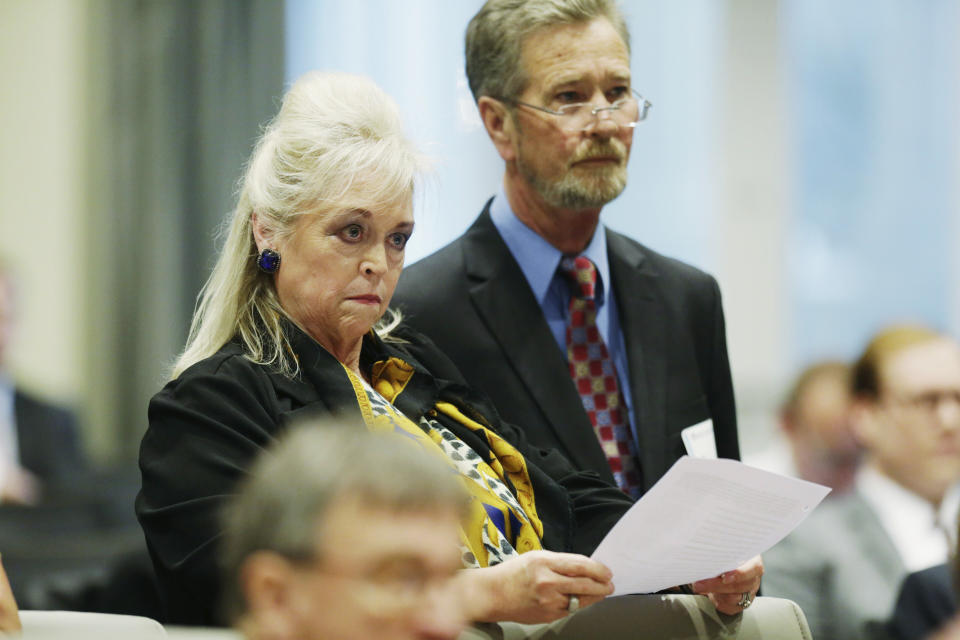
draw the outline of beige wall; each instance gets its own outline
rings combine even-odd
[[[273,113],[282,80],[282,4],[268,0],[186,3],[109,0],[0,0],[0,76],[4,81],[0,106],[0,254],[19,266],[22,310],[10,365],[18,381],[42,395],[75,406],[83,420],[85,449],[101,462],[130,462],[145,424],[147,400],[164,383],[163,371],[181,345],[194,292],[182,269],[206,267],[203,256],[180,261],[178,252],[186,233],[203,234],[192,246],[204,246],[222,212],[229,210],[230,192],[258,125]]]
[[[74,0],[3,0],[0,4],[0,77],[4,78],[0,114],[3,132],[0,156],[0,255],[13,264],[19,281],[19,317],[10,364],[18,380],[43,395],[71,403],[80,401],[86,373],[81,361],[83,328],[84,264],[89,246],[83,221],[84,184],[81,178],[85,135],[84,54],[85,2]]]

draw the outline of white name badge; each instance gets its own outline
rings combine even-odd
[[[713,459],[717,458],[717,453],[712,420],[709,418],[701,422],[688,427],[682,430],[681,435],[687,454],[693,457]]]

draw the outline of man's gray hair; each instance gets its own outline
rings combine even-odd
[[[488,0],[467,26],[465,45],[466,72],[475,101],[484,95],[502,99],[514,99],[522,93],[528,80],[521,65],[521,48],[525,39],[536,31],[557,25],[587,22],[600,17],[606,18],[620,35],[629,51],[630,37],[624,18],[615,0]]]
[[[364,425],[327,421],[309,421],[293,428],[279,443],[261,455],[223,513],[223,534],[220,557],[224,588],[223,601],[227,618],[235,622],[246,609],[240,581],[242,567],[248,557],[259,551],[271,551],[296,562],[316,560],[322,533],[321,521],[329,508],[342,499],[357,499],[368,505],[401,511],[438,511],[447,509],[465,513],[466,495],[454,471],[438,457],[432,456],[408,439],[388,434],[372,434]]]

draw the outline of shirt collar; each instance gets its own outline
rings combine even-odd
[[[879,517],[908,569],[915,570],[929,566],[945,559],[947,537],[941,514],[925,499],[902,486],[870,465],[865,463],[857,472],[856,485],[858,491]],[[936,554],[932,548],[928,549],[935,557],[925,559],[921,553],[918,558],[917,545],[928,547],[942,540],[943,554]]]
[[[563,254],[521,221],[514,213],[504,191],[502,186],[490,205],[490,213],[492,221],[523,272],[539,304],[543,304]],[[596,267],[598,276],[597,299],[598,306],[603,304],[607,289],[607,285],[610,281],[607,254],[606,234],[603,225],[599,224],[590,242],[584,251],[579,254],[590,259]]]
[[[915,518],[931,524],[935,522],[936,514],[934,508],[928,501],[907,489],[868,464],[864,464],[857,472],[857,488],[870,503],[879,511],[904,514],[908,513]]]
[[[938,519],[941,525],[945,530],[952,550],[956,551],[958,547],[957,532],[958,517],[960,517],[960,483],[955,483],[946,493],[941,503],[938,515]]]

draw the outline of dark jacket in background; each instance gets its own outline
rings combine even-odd
[[[949,621],[957,611],[957,605],[951,572],[948,564],[941,564],[927,569],[909,574],[903,581],[892,616],[887,625],[887,632],[892,640],[923,640],[932,634]]]
[[[14,411],[19,451],[20,465],[35,475],[45,484],[68,484],[86,468],[79,441],[77,423],[73,413],[63,408],[49,403],[17,389],[14,393]]]

